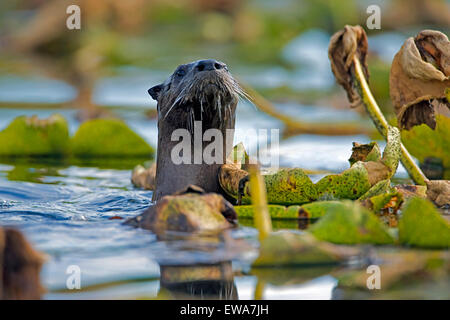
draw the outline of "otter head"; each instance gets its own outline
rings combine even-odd
[[[188,64],[180,65],[166,81],[148,90],[149,94],[157,101],[158,119],[158,135],[156,181],[156,189],[153,195],[153,200],[158,200],[165,195],[172,194],[185,188],[189,185],[196,185],[208,192],[219,192],[218,171],[220,167],[226,160],[226,154],[233,142],[233,131],[235,123],[235,111],[239,96],[244,96],[243,92],[229,72],[227,67],[224,63],[214,60],[200,60]],[[214,149],[214,157],[221,161],[204,161],[203,157],[198,158],[211,142],[202,138],[208,129],[215,129],[221,131],[222,139],[214,139],[215,146],[222,146]],[[186,129],[190,134],[190,146],[185,148],[184,139],[180,142],[171,138],[178,129]],[[182,155],[183,162],[173,161],[174,153],[178,160],[178,155]],[[196,130],[201,122],[201,138],[198,134],[200,130]],[[202,143],[197,143],[197,136]]]
[[[178,66],[174,73],[163,83],[150,88],[148,91],[152,98],[158,101],[158,116],[159,120],[164,120],[165,125],[172,124],[178,128],[186,128],[192,133],[193,131],[194,121],[202,121],[205,129],[212,128],[223,129],[226,122],[231,118],[234,124],[234,111],[239,97],[244,95],[242,90],[229,72],[227,66],[222,62],[211,59],[207,60],[199,60],[191,63]]]

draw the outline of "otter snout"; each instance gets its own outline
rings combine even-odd
[[[213,59],[210,59],[206,60],[201,60],[197,61],[196,66],[195,64],[194,70],[195,72],[210,71],[218,70],[226,68],[226,64],[225,64],[222,62]]]

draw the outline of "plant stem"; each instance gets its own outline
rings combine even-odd
[[[370,134],[371,130],[356,123],[347,122],[345,123],[310,123],[301,121],[297,119],[293,119],[292,116],[282,114],[277,111],[271,102],[266,99],[250,86],[241,84],[241,85],[251,98],[251,100],[260,110],[273,117],[281,121],[286,125],[282,135],[286,138],[294,135],[303,134],[330,135],[340,135]]]
[[[249,168],[250,182],[249,180],[250,187],[250,191],[251,199],[254,211],[254,217],[255,225],[259,232],[259,240],[261,241],[265,239],[272,231],[272,224],[267,205],[266,189],[265,185],[264,180],[260,173],[257,165],[251,165]]]
[[[365,108],[381,135],[386,139],[389,125],[372,94],[364,75],[359,59],[355,56],[353,59],[356,82]],[[405,168],[414,182],[420,185],[425,185],[428,180],[403,144],[401,144],[401,157],[400,159]]]

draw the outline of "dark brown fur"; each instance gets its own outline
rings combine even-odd
[[[4,229],[0,228],[0,299],[39,299],[44,291],[41,285],[39,276],[42,264],[44,260],[42,255],[33,249],[22,234],[16,230],[8,228]]]
[[[179,66],[171,76],[163,83],[152,88],[148,91],[158,103],[158,144],[157,155],[156,188],[152,200],[157,200],[166,195],[172,194],[192,184],[199,186],[207,192],[219,192],[218,171],[221,164],[207,164],[203,162],[199,164],[194,164],[194,144],[193,140],[194,126],[194,121],[202,121],[201,136],[208,129],[214,128],[221,130],[223,137],[223,152],[220,156],[225,164],[226,152],[233,142],[226,139],[226,129],[234,129],[235,121],[235,110],[239,96],[244,94],[237,83],[230,74],[225,64],[214,60],[200,60],[188,64]],[[191,164],[174,164],[171,158],[172,148],[180,142],[170,140],[175,129],[188,129],[192,136],[191,145]],[[210,142],[201,143],[202,151]]]

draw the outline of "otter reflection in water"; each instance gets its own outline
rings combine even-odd
[[[170,297],[176,299],[210,299],[233,300],[239,299],[234,281],[231,261],[227,261],[214,264],[186,265],[160,265],[160,290],[161,294],[169,294]]]

